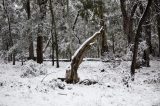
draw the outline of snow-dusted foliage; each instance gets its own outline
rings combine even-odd
[[[123,60],[130,61],[132,60],[133,52],[132,53],[133,47],[135,45],[132,44],[127,48],[126,53],[122,58]]]
[[[146,43],[146,41],[142,41],[142,43],[141,41],[138,47],[138,50],[137,61],[142,62],[143,57],[144,53],[145,50],[149,48],[148,47]],[[134,44],[132,44],[128,46],[125,54],[122,58],[123,60],[130,61],[132,60],[133,52]]]
[[[30,60],[31,61],[27,61],[24,66],[23,65],[21,77],[28,77],[26,78],[32,77],[36,77],[40,75],[44,75],[48,72],[47,71],[44,66],[43,64],[39,64],[34,61]]]

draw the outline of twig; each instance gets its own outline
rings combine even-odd
[[[67,94],[59,93],[57,94],[62,95],[66,95],[67,97]]]
[[[54,73],[56,72],[53,72],[49,73],[40,81],[43,82],[45,78],[49,75],[53,73]]]

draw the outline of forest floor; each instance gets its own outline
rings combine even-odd
[[[70,62],[60,62],[60,68],[56,68],[51,65],[51,62],[46,62],[41,65],[37,64],[32,61],[28,61],[22,66],[18,62],[14,67],[11,63],[7,64],[3,63],[5,62],[0,62],[0,106],[160,106],[160,61],[151,61],[151,67],[144,67],[136,70],[135,81],[133,82],[129,81],[130,71],[130,62],[111,62],[89,61],[84,61],[80,66],[79,71],[78,69],[79,76],[81,80],[88,79],[93,80],[99,82],[93,85],[77,84],[67,84],[56,79],[59,77],[65,77],[65,71],[66,67]]]

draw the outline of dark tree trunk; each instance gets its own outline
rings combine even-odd
[[[43,37],[42,36],[38,36],[37,39],[37,63],[41,63],[39,64],[43,63],[43,51],[42,53],[43,49]]]
[[[16,54],[14,50],[13,52],[13,56],[12,54],[13,58],[12,61],[13,59],[13,65],[15,65],[16,59],[15,58]]]
[[[149,9],[148,11],[148,15],[147,13],[145,24],[144,27],[146,39],[146,42],[148,47],[145,51],[144,49],[144,57],[143,55],[144,59],[143,57],[144,61],[144,64],[143,65],[147,67],[151,66],[149,64],[150,60],[149,62],[150,58],[149,60],[149,54],[152,53],[152,49],[151,38],[151,22],[150,17],[151,13],[151,9]]]
[[[55,41],[56,53],[56,67],[59,68],[59,50],[58,45],[57,32],[55,32]]]
[[[159,40],[159,58],[160,56],[160,8],[159,10],[160,4],[160,0],[154,0],[155,2],[156,13],[157,23],[157,28]]]
[[[125,35],[127,35],[128,43],[132,43],[131,42],[128,32],[129,32],[129,22],[130,24],[129,19],[126,9],[126,0],[120,0],[121,9],[123,20],[123,30]]]
[[[113,42],[112,46],[113,54],[115,54],[115,37],[116,36],[112,35],[112,42]]]
[[[28,18],[28,21],[31,17],[31,13],[30,4],[30,0],[27,0],[26,7],[27,14]]]
[[[30,36],[29,39],[29,59],[35,60],[34,53],[34,51],[33,40],[32,36],[28,35]]]
[[[27,59],[30,59],[34,60],[34,51],[33,40],[32,35],[29,34],[30,33],[30,29],[29,27],[28,31],[29,36],[28,34],[29,43],[29,58]],[[32,19],[31,18],[31,13],[30,4],[30,0],[27,0],[26,7],[26,9],[28,20]]]
[[[3,0],[2,6],[3,4],[4,11],[6,14],[7,19],[8,21],[8,25],[9,37],[7,43],[8,43],[7,48],[9,51],[9,48],[13,46],[13,41],[12,37],[11,24],[10,18],[6,5],[5,4],[5,0]],[[12,58],[12,54],[9,54],[8,59],[8,61],[12,61],[13,59]]]
[[[53,31],[52,33],[52,66],[54,66],[54,47],[55,49],[54,44],[54,40]]]
[[[52,60],[54,58],[54,47],[56,52],[56,67],[59,68],[59,49],[58,49],[58,34],[57,34],[57,29],[56,30],[57,26],[56,26],[55,16],[54,17],[53,6],[52,6],[52,0],[50,0],[50,11],[51,11],[51,17],[52,17],[52,28],[54,28],[54,38],[53,38],[53,33],[52,33]],[[54,39],[55,39],[55,42],[54,42]],[[52,29],[53,32],[53,29]],[[53,27],[54,26],[54,27]],[[53,61],[54,61],[54,60]]]
[[[152,3],[152,0],[148,0],[148,3],[145,11],[139,22],[138,27],[136,33],[134,44],[133,58],[132,61],[131,68],[131,72],[132,80],[134,80],[135,69],[136,63],[137,54],[138,50],[139,38],[141,34],[142,26],[142,25],[146,20],[147,15],[150,10],[150,7]]]
[[[53,18],[54,16],[52,4],[52,0],[48,1],[51,3],[49,4],[50,6],[51,18],[52,16],[51,23],[52,25],[51,30],[51,34],[52,38],[51,36],[52,42],[52,64],[54,67],[54,48],[55,48],[54,43],[54,39],[53,32],[54,24],[53,20],[54,22]]]
[[[157,27],[159,39],[159,58],[160,56],[160,15],[158,16],[157,17]]]
[[[100,24],[104,29],[101,34],[102,34],[101,39],[101,56],[103,56],[105,52],[109,51],[108,50],[107,40],[106,33],[106,27],[104,19],[104,6],[102,5],[104,5],[102,1],[103,0],[101,0],[100,11],[101,12],[100,15],[101,20]]]
[[[123,29],[124,33],[127,37],[128,43],[129,44],[133,42],[134,35],[133,30],[133,17],[137,8],[138,3],[134,4],[134,5],[131,10],[131,12],[127,12],[126,7],[126,0],[120,0],[121,8],[122,15],[123,19]]]
[[[42,37],[43,33],[43,19],[44,21],[46,14],[46,9],[47,11],[46,6],[48,0],[38,0],[39,8],[40,8],[40,12],[38,13],[40,13],[40,17],[39,17],[41,21],[41,24],[40,22],[38,26],[38,30],[37,45],[37,63],[41,63],[39,64],[43,63],[43,35]]]

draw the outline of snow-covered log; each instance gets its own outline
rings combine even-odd
[[[82,61],[86,52],[94,43],[96,39],[102,35],[102,31],[104,30],[103,27],[101,29],[85,41],[77,50],[72,57],[71,63],[67,70],[66,71],[66,82],[69,83],[75,83],[79,82],[79,78],[77,72],[78,68]]]

